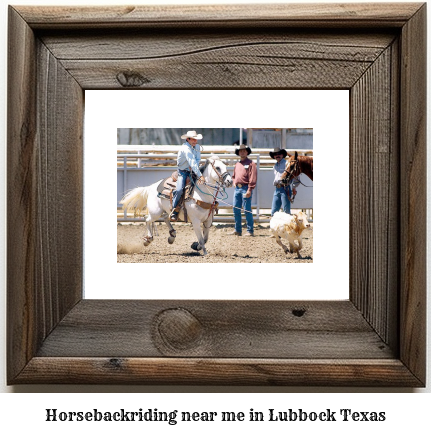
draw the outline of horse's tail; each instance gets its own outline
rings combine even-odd
[[[123,205],[123,210],[133,210],[135,216],[142,216],[142,211],[146,208],[147,204],[148,197],[149,191],[149,187],[137,187],[128,192],[122,199],[119,203]]]

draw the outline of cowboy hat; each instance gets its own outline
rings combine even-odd
[[[252,151],[249,147],[244,144],[241,144],[238,149],[235,150],[235,154],[238,155],[239,155],[239,151],[244,149],[247,150],[247,153],[249,156]]]
[[[197,132],[195,131],[188,131],[187,133],[181,136],[181,139],[193,138],[199,140],[203,138],[202,134],[197,134]]]
[[[275,157],[275,155],[282,154],[282,155],[284,159],[287,155],[287,154],[286,150],[278,148],[274,148],[274,150],[273,152],[269,152],[270,157],[274,159]]]

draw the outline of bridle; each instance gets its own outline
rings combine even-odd
[[[295,160],[294,161],[293,167],[291,170],[291,165],[289,165],[289,168],[284,170],[285,173],[288,173],[288,176],[285,177],[284,180],[288,184],[293,176],[295,179],[299,179],[298,178],[301,173],[301,171],[298,159]],[[296,175],[293,173],[297,173],[295,172],[298,171],[298,174]]]
[[[220,183],[224,185],[226,180],[227,176],[230,176],[229,175],[228,171],[220,175],[215,166],[215,162],[213,161],[209,161],[214,171],[217,175],[220,182]]]
[[[212,195],[214,199],[212,204],[211,205],[208,213],[208,217],[210,217],[211,213],[215,210],[217,213],[218,209],[217,211],[218,206],[217,197],[220,191],[220,188],[225,185],[225,181],[227,177],[229,174],[227,170],[224,174],[220,174],[216,168],[215,166],[215,162],[212,160],[207,160],[207,164],[209,163],[218,177],[218,182],[216,181],[217,186],[216,186],[205,184],[206,187],[215,189],[215,194],[209,194]]]
[[[313,186],[306,185],[301,181],[299,177],[302,173],[301,166],[299,163],[299,160],[295,160],[293,165],[293,169],[285,169],[284,172],[290,174],[282,180],[282,182],[287,184],[291,181],[292,177],[305,187],[311,187]],[[297,173],[297,174],[294,173],[298,172]]]

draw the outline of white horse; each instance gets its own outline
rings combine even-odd
[[[198,242],[195,242],[190,246],[197,251],[203,250],[203,255],[208,254],[205,245],[209,237],[209,231],[212,224],[214,212],[215,210],[213,206],[216,200],[216,196],[222,186],[231,187],[234,182],[227,170],[226,166],[215,154],[209,158],[201,169],[205,182],[203,185],[196,184],[194,188],[192,199],[186,201],[185,204],[188,218],[192,223]],[[147,187],[138,187],[133,189],[124,196],[120,203],[123,204],[123,209],[134,210],[135,214],[141,214],[145,208],[149,212],[146,218],[147,234],[144,238],[144,246],[148,246],[153,240],[154,222],[163,217],[164,221],[168,227],[170,235],[168,239],[169,244],[173,243],[176,236],[176,232],[169,220],[170,206],[170,200],[158,196],[157,188],[160,183],[160,181]],[[182,209],[178,217],[184,221],[184,212]],[[202,233],[201,226],[201,222],[204,228]]]

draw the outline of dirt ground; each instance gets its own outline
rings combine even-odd
[[[117,263],[196,263],[200,262],[213,263],[278,263],[282,262],[301,263],[313,263],[313,224],[303,232],[303,248],[301,252],[302,259],[297,258],[297,254],[286,254],[270,235],[268,223],[255,224],[254,237],[240,237],[227,234],[233,231],[234,224],[219,223],[212,226],[206,247],[208,252],[206,256],[191,249],[191,244],[197,240],[193,228],[190,224],[179,223],[173,224],[177,232],[176,240],[172,245],[168,245],[168,229],[164,223],[160,222],[155,224],[159,235],[154,237],[154,241],[147,247],[143,246],[142,238],[146,233],[146,226],[142,223],[117,224]],[[245,227],[242,234],[246,232]]]

